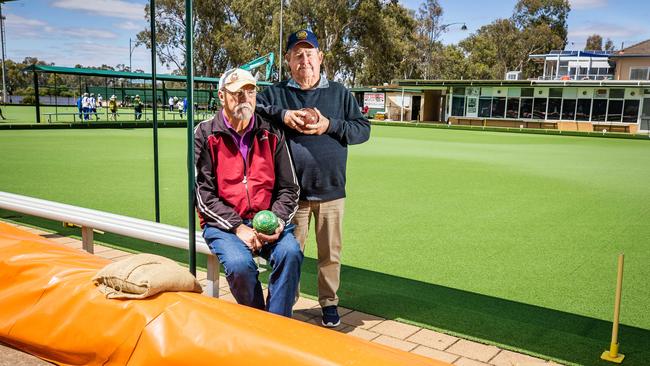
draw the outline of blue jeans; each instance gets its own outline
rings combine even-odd
[[[215,227],[205,226],[203,235],[212,252],[217,255],[224,268],[231,292],[239,304],[261,309],[280,315],[291,317],[295,296],[298,286],[303,255],[299,245],[293,234],[294,225],[288,224],[276,242],[264,245],[260,251],[259,255],[267,260],[272,268],[269,279],[268,294],[265,306],[261,284],[258,277],[258,270],[251,251],[234,233],[223,231]],[[245,223],[250,226],[248,219]]]

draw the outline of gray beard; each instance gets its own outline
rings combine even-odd
[[[252,116],[252,110],[251,106],[247,103],[243,104],[241,104],[236,107],[235,108],[233,112],[233,117],[234,117],[239,120],[249,120]]]

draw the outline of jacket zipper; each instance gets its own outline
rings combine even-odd
[[[249,211],[252,210],[252,206],[247,182],[248,182],[247,175],[247,160],[245,160],[242,154],[242,157],[244,165],[244,177],[242,183],[244,184],[246,192],[249,210]],[[251,143],[251,146],[248,152],[248,160],[249,162],[252,154],[253,144],[254,143]],[[255,135],[254,134],[253,139],[255,139]]]
[[[248,183],[247,176],[247,171],[246,160],[245,160],[242,155],[242,159],[244,160],[244,174],[242,183],[243,183],[245,187],[248,205],[249,209],[248,207],[249,212],[252,208],[252,206],[249,193],[248,186],[247,181]]]

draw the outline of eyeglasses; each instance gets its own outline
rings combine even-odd
[[[247,97],[253,97],[257,94],[257,89],[255,88],[253,89],[240,89],[239,91],[235,92],[231,92],[227,90],[225,91],[229,94],[235,97],[240,98],[244,96]]]

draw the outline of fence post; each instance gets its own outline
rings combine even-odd
[[[219,279],[220,264],[216,255],[207,255],[207,281],[206,292],[209,296],[217,298],[219,297]]]
[[[82,226],[81,230],[82,232],[82,246],[84,250],[91,254],[95,253],[94,252],[93,233],[93,228]]]

